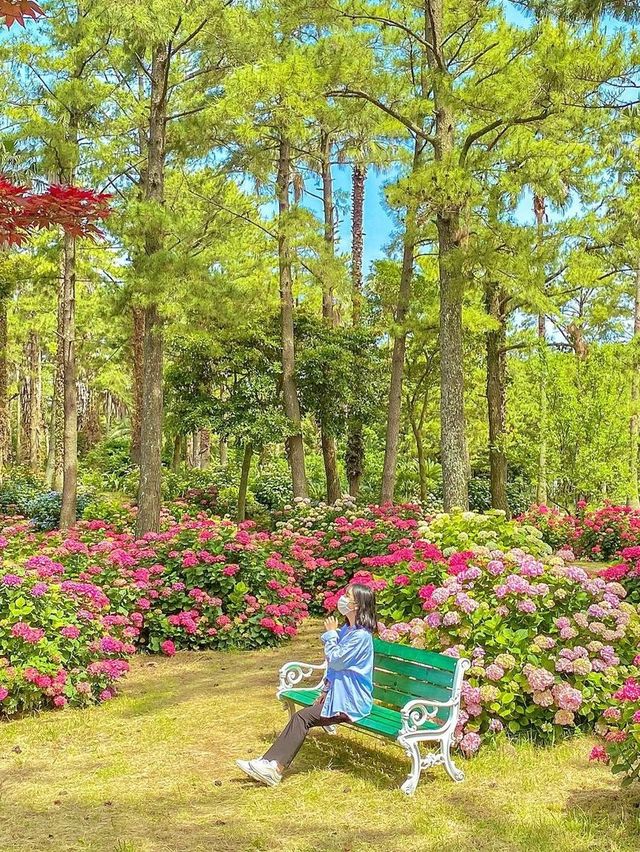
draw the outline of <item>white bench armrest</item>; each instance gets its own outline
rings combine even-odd
[[[445,702],[439,701],[432,699],[414,699],[407,702],[403,707],[401,711],[402,723],[402,729],[401,733],[407,733],[421,730],[426,722],[434,722],[440,710],[450,708],[458,708],[461,697],[458,695]],[[449,723],[451,716],[448,720],[443,721],[440,727],[444,727]]]
[[[326,660],[322,665],[317,665],[301,662],[293,662],[285,663],[281,668],[279,674],[279,684],[277,692],[278,697],[284,691],[294,688],[305,679],[312,677],[315,671],[322,671],[323,675],[318,683],[311,687],[301,687],[310,691],[320,689],[324,681],[324,674],[326,671],[327,665]]]

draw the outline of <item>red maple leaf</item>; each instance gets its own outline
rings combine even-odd
[[[4,23],[7,27],[11,27],[15,23],[24,26],[26,18],[36,19],[44,15],[44,13],[40,6],[33,0],[0,0],[0,19],[4,19]]]
[[[98,237],[103,235],[98,226],[110,213],[109,205],[110,195],[74,186],[51,185],[43,192],[33,192],[27,187],[14,184],[0,175],[0,245],[20,245],[35,231],[56,226],[77,237]]]

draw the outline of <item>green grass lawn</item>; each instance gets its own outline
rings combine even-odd
[[[408,800],[398,789],[410,765],[400,749],[348,731],[334,738],[322,732],[309,738],[285,782],[276,789],[263,788],[243,777],[234,766],[234,758],[260,755],[287,718],[274,696],[278,667],[287,659],[318,659],[317,625],[310,624],[301,638],[281,649],[251,653],[182,653],[171,659],[138,657],[120,698],[92,710],[52,712],[0,725],[0,849],[4,852],[241,852],[248,850],[414,852],[433,850],[525,850],[531,852],[566,850],[638,850],[640,846],[640,792],[621,792],[607,768],[587,763],[591,740],[582,737],[547,749],[507,743],[484,749],[477,758],[462,763],[468,779],[456,786],[440,767],[424,777],[414,797]]]

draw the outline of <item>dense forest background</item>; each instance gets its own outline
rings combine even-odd
[[[638,503],[638,408],[640,403],[639,62],[633,3],[568,2],[228,0],[121,0],[43,1],[44,17],[5,29],[0,38],[0,169],[8,186],[74,185],[109,194],[110,213],[97,237],[56,227],[38,229],[0,250],[0,461],[6,481],[21,467],[63,495],[63,526],[75,520],[77,489],[128,493],[138,501],[138,533],[157,528],[163,494],[207,488],[220,509],[244,517],[307,496],[334,501],[347,490],[361,501],[418,500],[519,512],[535,501],[573,509],[578,499]]]

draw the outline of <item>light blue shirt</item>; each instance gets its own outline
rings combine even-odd
[[[326,676],[329,688],[322,712],[324,716],[331,716],[344,712],[352,721],[356,721],[368,715],[371,711],[373,703],[373,665],[374,657],[373,638],[370,632],[365,629],[345,624],[338,631],[332,630],[325,632],[321,637],[328,666]]]

